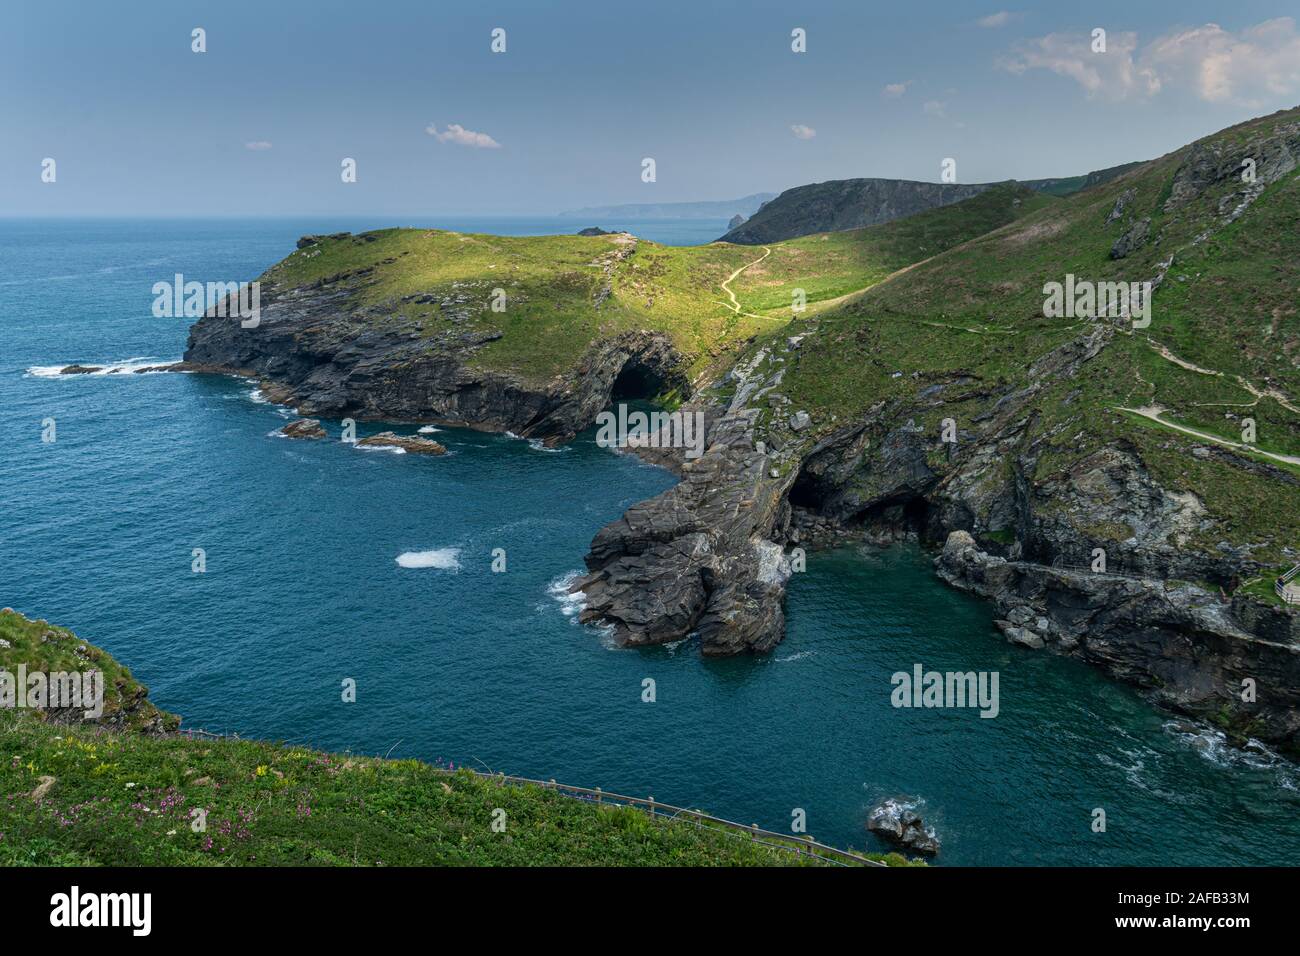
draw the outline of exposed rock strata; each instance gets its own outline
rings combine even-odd
[[[684,384],[680,357],[665,334],[648,331],[633,332],[592,344],[573,374],[541,383],[475,366],[475,352],[500,335],[490,330],[451,330],[432,336],[396,316],[379,320],[359,306],[348,291],[335,291],[327,284],[264,295],[259,327],[245,330],[237,320],[208,315],[192,326],[184,362],[176,370],[201,370],[237,374],[260,380],[269,399],[296,407],[303,416],[436,423],[510,432],[554,444],[567,440],[590,424],[598,412],[607,406],[621,375],[647,383],[648,393]]]

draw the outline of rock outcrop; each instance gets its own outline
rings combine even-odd
[[[360,304],[352,291],[325,282],[309,287],[264,293],[258,327],[245,329],[238,320],[209,314],[192,326],[182,368],[242,375],[259,380],[268,399],[295,406],[303,416],[439,423],[513,433],[554,444],[569,440],[609,404],[619,378],[644,383],[645,396],[684,385],[681,358],[666,334],[642,330],[595,342],[570,374],[539,382],[475,365],[475,353],[501,334],[490,330],[461,330],[454,325],[432,337],[398,316],[377,317]]]
[[[318,419],[302,418],[286,424],[279,432],[286,437],[298,439],[322,439],[326,437],[326,432]]]
[[[925,824],[921,817],[916,813],[912,802],[901,796],[880,801],[868,814],[867,829],[900,848],[932,857],[939,852],[941,844],[933,828]]]
[[[415,436],[403,436],[390,431],[386,431],[361,439],[355,443],[360,447],[393,448],[416,454],[440,456],[446,454],[447,449],[443,445],[436,441]]]
[[[1300,729],[1300,618],[1277,613],[1266,630],[1242,607],[1223,603],[1220,597],[1192,584],[1010,560],[983,552],[967,532],[953,530],[935,562],[938,575],[948,583],[993,601],[1004,620],[998,623],[1009,640],[1027,648],[1045,648],[1093,663],[1119,679],[1149,690],[1155,700],[1175,710],[1213,720],[1240,737],[1251,736],[1294,749]]]
[[[634,506],[596,535],[585,561],[591,572],[572,586],[587,598],[580,620],[613,625],[615,638],[626,645],[660,644],[698,633],[703,653],[711,656],[772,649],[784,636],[783,596],[791,565],[772,536],[781,532],[790,514],[785,499],[786,483],[769,477],[770,458],[754,447],[752,410],[713,410],[707,426],[706,452],[697,459],[682,459],[674,464],[683,480],[663,494]]]

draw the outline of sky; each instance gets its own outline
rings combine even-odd
[[[727,199],[833,179],[869,176],[939,181],[942,160],[954,158],[959,183],[1064,176],[1160,155],[1233,123],[1300,103],[1300,31],[1295,4],[1268,0],[985,4],[980,2],[749,2],[404,0],[41,1],[0,7],[0,216],[542,216],[589,205]],[[343,159],[356,160],[356,182],[342,182]],[[1092,50],[1094,29],[1106,30],[1106,52]],[[192,51],[194,29],[205,30],[206,52]],[[645,158],[655,159],[655,181],[642,181]],[[795,29],[806,31],[806,51],[792,50]],[[44,160],[54,159],[55,182],[42,182]],[[495,29],[504,30],[505,52],[492,52]]]

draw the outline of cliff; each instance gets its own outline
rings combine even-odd
[[[566,441],[612,399],[655,396],[707,422],[704,455],[640,448],[683,480],[598,532],[586,560],[584,620],[609,623],[624,644],[656,644],[698,633],[705,654],[768,650],[781,640],[792,550],[845,540],[915,537],[937,548],[956,541],[937,569],[946,580],[991,598],[1003,613],[1003,633],[1020,646],[1074,654],[1154,693],[1163,703],[1296,751],[1298,612],[1272,597],[1271,578],[1300,558],[1300,338],[1293,295],[1300,282],[1294,223],[1300,208],[1300,113],[1292,111],[1244,123],[1061,199],[1009,183],[896,221],[750,248],[723,244],[677,250],[615,236],[514,240],[406,230],[311,241],[267,274],[261,329],[209,317],[194,326],[187,361],[264,378],[272,394],[306,413],[446,421]],[[1130,297],[1115,314],[1050,310],[1048,287],[1149,282],[1148,314]],[[488,305],[495,287],[515,304],[498,313]]]

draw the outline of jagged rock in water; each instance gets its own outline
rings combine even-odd
[[[386,431],[360,440],[356,444],[363,447],[387,447],[400,448],[410,453],[430,455],[441,455],[446,454],[446,448],[436,441],[415,436],[402,436],[390,431]]]
[[[933,828],[926,825],[913,808],[913,803],[902,797],[884,799],[870,810],[867,821],[867,829],[901,848],[929,856],[936,855],[940,849],[940,842]]]
[[[326,432],[318,419],[302,418],[286,424],[279,432],[286,437],[300,439],[321,439],[326,437]]]

